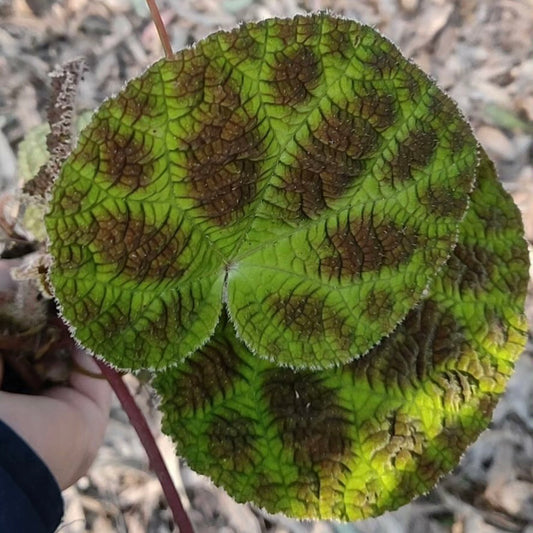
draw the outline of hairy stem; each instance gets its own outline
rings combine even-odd
[[[123,380],[121,374],[102,361],[95,358],[96,362],[113,389],[129,419],[140,439],[149,459],[151,469],[155,472],[159,480],[176,524],[179,529],[180,533],[194,533],[194,530],[167,469],[155,440],[144,415],[140,410]]]
[[[146,0],[151,14],[152,19],[155,25],[161,42],[167,58],[173,56],[173,53],[169,37],[155,0]]]

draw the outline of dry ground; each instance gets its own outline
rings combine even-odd
[[[447,90],[469,117],[482,143],[496,162],[503,182],[523,211],[527,237],[533,243],[533,0],[169,0],[160,2],[175,51],[218,28],[232,27],[237,21],[289,15],[310,10],[327,8],[376,26]],[[169,443],[161,436],[161,442],[198,532],[315,532],[485,533],[502,531],[533,532],[533,351],[531,345],[520,361],[506,394],[497,409],[492,426],[466,454],[460,467],[441,482],[428,496],[376,520],[347,525],[299,523],[276,517],[267,517],[251,507],[239,505],[178,462]],[[15,152],[18,143],[31,128],[43,121],[49,90],[47,74],[55,64],[80,56],[87,58],[90,69],[80,91],[80,109],[92,109],[163,53],[143,0],[0,0],[0,188],[16,180]],[[157,482],[148,471],[145,455],[118,404],[113,410],[106,441],[94,466],[78,484],[65,492],[67,509],[62,533],[90,532],[171,532],[170,517]],[[131,383],[157,431],[158,421],[151,392],[132,378]],[[531,297],[528,306],[530,324],[533,317]]]

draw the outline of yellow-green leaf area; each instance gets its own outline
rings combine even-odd
[[[50,277],[63,314],[83,344],[118,366],[162,368],[183,359],[209,341],[225,307],[238,336],[255,356],[303,369],[327,368],[359,358],[392,332],[428,291],[453,251],[478,170],[477,142],[453,102],[381,35],[367,26],[324,13],[245,24],[230,32],[218,32],[167,59],[160,60],[98,109],[64,166],[54,186],[46,224],[54,263]]]
[[[317,370],[286,368],[256,357],[236,335],[234,327],[224,315],[209,342],[180,365],[159,373],[153,383],[161,398],[164,431],[174,439],[179,452],[195,470],[212,478],[239,502],[251,501],[271,512],[281,512],[293,517],[350,521],[375,516],[398,507],[431,488],[441,476],[455,466],[467,446],[488,426],[494,406],[526,341],[527,331],[523,311],[528,275],[528,257],[518,210],[496,179],[493,166],[482,151],[477,186],[471,197],[470,208],[459,230],[458,243],[434,284],[394,331],[363,356],[336,368]]]

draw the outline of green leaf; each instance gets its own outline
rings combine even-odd
[[[395,508],[428,489],[458,461],[466,446],[484,429],[526,340],[524,303],[528,274],[528,258],[519,212],[497,181],[494,169],[453,102],[389,42],[368,26],[323,14],[245,24],[233,31],[215,33],[195,46],[158,62],[99,108],[56,181],[46,222],[53,262],[50,278],[62,310],[80,342],[118,367],[159,369],[154,385],[162,397],[163,425],[191,466],[220,484],[239,501],[253,501],[269,510],[301,518],[359,519]]]
[[[525,342],[527,328],[523,312],[528,260],[518,211],[497,181],[493,167],[483,152],[478,185],[471,198],[471,206],[461,227],[458,243],[431,290],[391,335],[364,356],[336,369],[316,371],[286,369],[254,356],[236,336],[231,322],[223,318],[210,341],[185,362],[158,375],[153,383],[162,398],[163,428],[176,442],[179,453],[200,473],[208,475],[239,502],[251,501],[271,512],[281,512],[297,518],[355,520],[374,516],[398,507],[431,488],[438,478],[455,466],[466,447],[487,427],[493,410]]]
[[[476,141],[453,103],[417,67],[405,60],[391,43],[367,26],[323,14],[245,24],[231,32],[217,32],[191,48],[159,61],[98,110],[56,182],[46,223],[54,262],[50,277],[65,317],[82,343],[118,366],[162,368],[183,359],[211,338],[224,304],[238,333],[252,352],[279,364],[308,368],[327,368],[362,356],[392,331],[429,289],[454,247],[476,175]]]

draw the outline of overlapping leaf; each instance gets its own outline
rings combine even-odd
[[[65,316],[82,342],[120,367],[163,367],[185,357],[210,339],[225,303],[240,336],[254,353],[278,363],[302,367],[325,368],[359,357],[392,331],[418,301],[451,253],[475,178],[477,162],[476,142],[454,105],[419,69],[405,60],[391,43],[366,26],[324,15],[271,20],[212,35],[192,48],[155,64],[99,109],[58,179],[47,224],[55,263],[51,277]]]
[[[292,370],[255,357],[237,337],[231,322],[223,320],[209,343],[181,365],[161,373],[153,383],[162,397],[163,425],[191,466],[225,488],[237,501],[252,501],[272,512],[282,512],[298,518],[353,520],[374,516],[398,507],[431,488],[438,478],[455,466],[464,450],[490,422],[491,414],[525,342],[526,326],[522,313],[527,276],[527,257],[517,209],[497,182],[491,165],[484,155],[478,184],[455,250],[429,294],[408,315],[398,328],[366,355],[340,367],[320,371]]]
[[[154,383],[162,397],[165,428],[193,467],[209,475],[240,501],[252,500],[269,509],[300,517],[355,519],[392,509],[432,486],[436,479],[453,466],[464,449],[487,424],[494,405],[526,340],[523,310],[528,264],[519,212],[497,182],[493,168],[452,101],[380,34],[358,23],[323,14],[246,24],[231,32],[219,32],[168,59],[159,61],[98,110],[55,184],[47,224],[54,263],[50,277],[63,312],[81,342],[119,367],[164,369]]]

